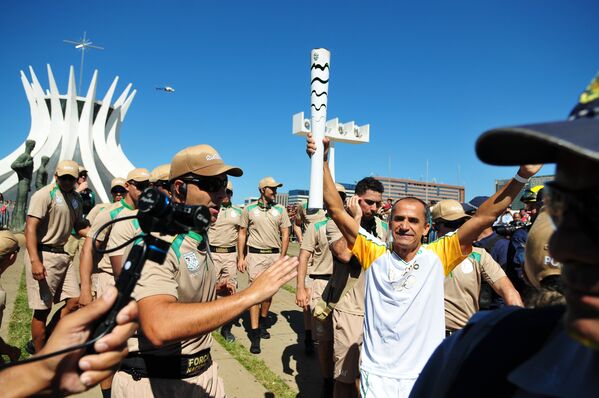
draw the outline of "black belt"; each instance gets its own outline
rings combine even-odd
[[[64,250],[64,246],[52,246],[43,244],[39,244],[38,246],[38,250],[43,251],[49,252],[62,254],[66,254],[66,252]]]
[[[182,379],[197,376],[207,370],[213,364],[209,348],[192,355],[168,356],[159,356],[138,354],[129,354],[122,362],[120,370],[129,374],[137,381],[143,378]]]
[[[331,274],[326,274],[322,275],[316,274],[309,274],[309,276],[311,279],[318,280],[329,280],[331,276]]]
[[[219,247],[210,245],[210,248],[211,252],[216,253],[232,253],[236,252],[236,248],[235,246],[229,247]]]
[[[261,254],[275,254],[280,252],[278,248],[271,248],[263,249],[255,248],[250,246],[249,245],[248,250],[250,253]]]

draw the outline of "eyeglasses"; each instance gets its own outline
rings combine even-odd
[[[136,187],[138,190],[143,191],[149,187],[150,185],[149,181],[145,181],[139,182],[134,180],[130,180],[129,183],[130,184]]]
[[[195,185],[202,190],[208,192],[217,192],[227,187],[228,179],[225,177],[224,179],[219,177],[211,177],[199,176],[197,177],[187,177],[182,180],[186,182],[190,183]]]
[[[377,208],[382,206],[382,201],[376,201],[368,199],[362,199],[367,205],[371,206],[376,205]]]
[[[548,212],[556,225],[559,226],[563,223],[565,214],[570,213],[576,216],[581,228],[584,228],[593,235],[599,234],[599,187],[594,187],[587,189],[574,191],[558,185],[554,182],[551,182],[546,185],[547,190],[546,203]]]

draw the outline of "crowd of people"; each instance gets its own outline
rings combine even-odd
[[[207,144],[188,147],[175,154],[170,163],[151,170],[137,168],[111,182],[112,203],[95,205],[95,196],[86,184],[85,170],[69,159],[58,162],[53,181],[33,194],[26,214],[24,263],[29,305],[33,312],[31,326],[33,362],[0,370],[0,390],[8,396],[23,396],[41,390],[73,394],[100,382],[103,396],[121,397],[226,396],[212,353],[212,332],[218,329],[225,340],[235,341],[231,323],[249,310],[249,350],[253,355],[269,348],[269,313],[275,292],[296,277],[296,303],[304,313],[306,355],[317,354],[323,381],[321,397],[429,397],[462,396],[536,397],[592,397],[599,391],[599,274],[595,249],[598,189],[594,178],[599,169],[599,84],[589,88],[595,96],[582,96],[569,121],[498,129],[482,134],[477,143],[477,154],[485,163],[520,166],[511,180],[490,197],[477,197],[465,203],[445,199],[431,206],[415,196],[384,201],[384,185],[369,176],[357,182],[354,195],[348,198],[344,187],[333,182],[327,160],[328,139],[318,144],[308,134],[306,152],[312,157],[318,145],[324,145],[323,186],[325,209],[294,208],[292,212],[276,203],[277,190],[284,184],[268,176],[257,182],[258,200],[242,208],[233,205],[234,177],[242,177],[242,168],[226,164],[215,149]],[[159,236],[170,244],[163,263],[147,260],[133,294],[134,300],[121,311],[116,328],[93,345],[97,355],[80,350],[47,358],[43,355],[84,343],[117,296],[114,286],[127,263],[128,254],[137,249],[142,231],[136,214],[143,191],[153,186],[175,203],[208,208],[211,227],[185,233]],[[555,182],[527,190],[521,199],[526,209],[516,212],[510,208],[518,194],[547,161],[557,163]],[[0,235],[0,273],[14,262],[20,245],[12,233],[3,231]],[[301,243],[299,258],[287,256],[292,229]],[[0,340],[0,349],[12,362],[19,358],[19,350]],[[249,287],[238,290],[239,273],[247,273]],[[72,262],[76,255],[80,260],[80,285]],[[65,303],[48,323],[53,306]],[[35,371],[35,383],[22,382]],[[99,255],[96,249],[119,248]]]

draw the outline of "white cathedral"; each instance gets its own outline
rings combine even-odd
[[[128,85],[113,104],[113,99],[119,78],[115,78],[101,101],[96,98],[98,70],[95,70],[85,97],[77,95],[73,65],[70,67],[69,80],[66,94],[60,94],[50,66],[47,64],[49,88],[44,91],[30,65],[31,82],[22,70],[20,74],[31,112],[31,125],[27,140],[35,140],[36,144],[32,154],[34,161],[34,171],[32,186],[43,155],[50,158],[47,168],[50,181],[52,179],[57,162],[66,159],[75,161],[88,171],[88,183],[102,202],[109,202],[110,181],[116,177],[124,177],[135,167],[124,154],[120,144],[120,129],[136,92],[131,90],[132,84]],[[7,196],[15,195],[18,181],[16,173],[10,167],[14,160],[25,151],[25,141],[18,148],[0,161],[0,191]]]

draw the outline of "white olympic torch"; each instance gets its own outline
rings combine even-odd
[[[323,205],[323,145],[322,141],[325,136],[326,124],[326,115],[328,96],[328,87],[330,68],[330,52],[326,49],[320,48],[311,50],[311,132],[316,145],[316,151],[311,160],[310,189],[308,207],[321,209]]]

